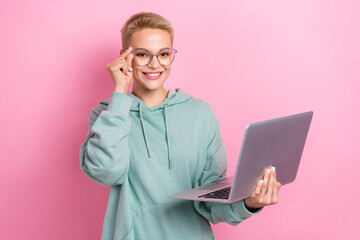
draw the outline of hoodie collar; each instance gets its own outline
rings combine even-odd
[[[149,143],[147,139],[145,126],[142,113],[144,111],[152,112],[158,110],[163,109],[166,134],[167,145],[168,149],[168,153],[169,169],[173,168],[172,167],[172,159],[169,128],[168,129],[169,124],[167,118],[168,114],[167,112],[167,108],[186,101],[193,97],[186,93],[180,88],[176,88],[175,90],[171,89],[169,90],[167,98],[160,104],[150,109],[140,98],[129,92],[126,94],[133,99],[130,111],[135,111],[139,112],[141,126],[148,156],[150,159],[150,152]],[[109,103],[110,99],[100,102],[106,105]]]
[[[182,89],[179,88],[175,89],[170,89],[166,98],[163,102],[158,105],[151,108],[150,108],[139,98],[133,94],[129,92],[128,93],[127,95],[131,97],[133,100],[130,110],[133,111],[139,111],[139,100],[141,103],[142,111],[147,111],[152,112],[157,110],[162,109],[167,105],[168,107],[177,104],[181,103],[187,100],[193,97],[185,92]]]
[[[139,111],[139,101],[143,102],[142,103],[142,107],[141,105],[143,111],[153,111],[164,108],[166,103],[168,107],[174,105],[179,104],[188,100],[193,97],[192,96],[186,93],[180,88],[175,88],[177,89],[169,89],[167,98],[161,103],[153,108],[149,108],[142,100],[130,92],[126,94],[133,99],[132,104],[130,110],[133,111]],[[108,105],[110,101],[110,98],[99,102],[104,105]]]

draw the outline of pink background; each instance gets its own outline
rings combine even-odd
[[[360,232],[358,216],[360,212],[359,202],[360,136],[359,90],[360,72],[360,5],[358,1],[305,0],[301,1],[170,1],[166,0],[148,1],[52,1],[39,0],[35,1],[0,1],[1,50],[0,95],[1,108],[0,129],[1,134],[0,191],[0,239],[100,239],[109,190],[87,178],[80,169],[79,150],[88,130],[88,117],[91,110],[98,102],[111,96],[114,84],[104,66],[118,56],[121,47],[120,28],[132,14],[142,11],[154,11],[169,19],[176,29],[174,47],[179,51],[166,84],[166,89],[179,87],[189,93],[210,103],[218,117],[228,156],[228,175],[233,175],[244,129],[247,123],[314,109],[314,116],[296,181],[281,188],[279,203],[265,208],[263,212],[246,220],[236,227],[225,224],[214,225],[215,239],[358,239]]]

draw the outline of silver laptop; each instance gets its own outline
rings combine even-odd
[[[227,177],[209,184],[169,196],[168,198],[228,203],[231,203],[251,196],[254,191],[258,181],[262,179],[265,168],[271,165],[276,167],[277,181],[284,185],[292,182],[295,180],[307,136],[313,114],[313,111],[288,116],[269,120],[250,124],[246,127],[240,152],[234,177]]]

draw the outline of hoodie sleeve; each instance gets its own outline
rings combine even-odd
[[[98,107],[94,107],[91,112],[89,118],[89,128],[87,136],[80,148],[80,166],[83,172],[92,180],[106,187],[117,185],[121,185],[124,181],[127,175],[129,164],[129,159],[130,153],[127,137],[130,131],[131,124],[130,123],[129,114],[132,101],[131,97],[119,92],[113,92],[107,109],[101,111]]]
[[[209,126],[207,154],[205,166],[197,186],[201,186],[212,182],[224,177],[226,176],[227,162],[225,148],[220,132],[218,120],[210,106],[209,107]],[[253,212],[248,210],[245,206],[244,199],[243,199],[233,203],[220,203],[208,202],[194,201],[195,208],[201,215],[214,224],[221,222],[225,222],[234,226],[253,215],[258,214],[264,207],[260,208]]]

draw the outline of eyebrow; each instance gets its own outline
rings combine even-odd
[[[151,52],[150,50],[143,48],[137,48],[133,50],[143,50]],[[158,51],[158,52],[162,50],[172,50],[169,48],[163,48]]]

